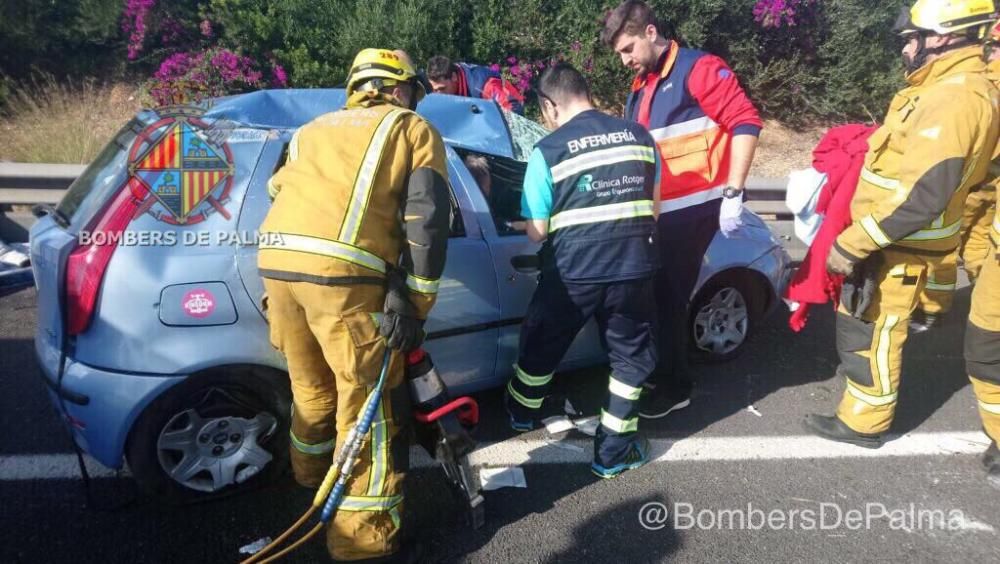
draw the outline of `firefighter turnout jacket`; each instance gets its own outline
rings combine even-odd
[[[258,263],[262,276],[278,280],[311,282],[325,285],[382,284],[387,270],[398,265],[405,269],[412,302],[424,319],[434,303],[445,260],[445,251],[450,225],[450,202],[443,142],[435,129],[416,113],[388,103],[388,95],[357,92],[348,101],[347,108],[321,116],[297,130],[289,145],[287,163],[269,180],[269,191],[274,203],[263,224]]]
[[[955,250],[960,243],[963,213],[969,189],[985,179],[996,144],[998,129],[997,90],[987,78],[980,46],[958,49],[936,60],[907,76],[908,86],[894,97],[884,123],[869,140],[869,149],[851,208],[853,223],[838,238],[834,246],[845,256],[858,262],[875,252],[889,247],[914,254],[945,255]]]

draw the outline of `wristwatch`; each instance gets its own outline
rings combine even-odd
[[[742,196],[744,189],[742,188],[737,188],[733,186],[726,186],[723,190],[723,197],[728,199]]]

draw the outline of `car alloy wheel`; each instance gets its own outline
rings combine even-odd
[[[724,355],[736,350],[746,341],[749,328],[749,313],[746,299],[740,291],[733,287],[724,287],[717,290],[708,301],[696,313],[693,326],[695,343],[699,349],[717,355]]]

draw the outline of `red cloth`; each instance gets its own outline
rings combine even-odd
[[[844,277],[828,275],[826,264],[830,249],[841,232],[851,225],[850,204],[857,186],[868,148],[867,140],[877,128],[858,124],[852,124],[829,129],[813,152],[813,168],[829,176],[820,194],[816,212],[824,215],[824,220],[807,254],[788,287],[785,298],[800,303],[799,309],[792,313],[789,323],[793,331],[799,332],[805,325],[810,307],[814,304],[823,304],[831,300],[836,308]]]

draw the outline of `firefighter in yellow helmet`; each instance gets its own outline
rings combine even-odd
[[[422,324],[433,304],[444,266],[450,221],[450,202],[444,145],[437,131],[412,110],[425,93],[411,65],[390,50],[365,49],[356,56],[347,81],[347,107],[318,117],[295,132],[289,144],[287,162],[268,182],[273,204],[263,224],[258,264],[267,291],[271,341],[287,358],[294,400],[291,430],[291,460],[296,481],[309,488],[318,486],[377,380],[386,346],[402,351],[413,349],[423,340]],[[338,562],[409,555],[398,537],[402,507],[402,484],[409,445],[400,435],[407,423],[408,394],[403,384],[403,357],[393,352],[384,395],[344,499],[327,532],[327,549]]]
[[[845,296],[837,317],[837,346],[841,362],[837,372],[846,377],[846,389],[835,416],[808,415],[803,423],[812,432],[825,438],[877,449],[882,443],[881,435],[889,429],[894,415],[909,319],[926,287],[929,270],[936,269],[959,245],[964,205],[969,189],[985,179],[998,136],[997,90],[987,78],[982,42],[996,15],[992,0],[920,0],[902,13],[895,29],[907,40],[902,52],[908,86],[895,95],[883,124],[869,140],[870,147],[851,209],[854,223],[839,236],[830,252],[828,271],[854,278],[845,288],[874,287],[872,296]],[[868,278],[874,285],[857,282]]]
[[[968,230],[963,241],[963,258],[970,276],[975,272],[977,281],[973,291],[971,309],[965,337],[965,354],[967,368],[978,403],[983,427],[992,441],[983,458],[989,484],[1000,490],[1000,451],[997,446],[1000,441],[1000,253],[1000,221],[995,200],[997,186],[1000,182],[1000,146],[997,147],[988,181],[974,194],[970,194],[966,207],[966,226]],[[987,52],[991,80],[1000,84],[1000,20],[991,32],[991,45]]]
[[[967,200],[963,222],[963,234],[960,254],[967,274],[973,282],[977,279],[984,261],[988,255],[991,244],[990,233],[996,207],[996,193],[997,185],[1000,181],[1000,147],[998,147],[986,181],[972,189]],[[1000,89],[1000,20],[991,29],[987,53],[988,77]]]
[[[934,327],[951,308],[958,279],[958,259],[961,258],[963,268],[971,282],[975,283],[990,247],[990,231],[995,211],[997,177],[1000,176],[1000,150],[997,151],[986,180],[970,188],[963,215],[961,242],[956,252],[948,256],[936,270],[929,270],[927,284],[910,327],[919,331]],[[1000,22],[991,28],[987,52],[988,78],[1000,88]]]

